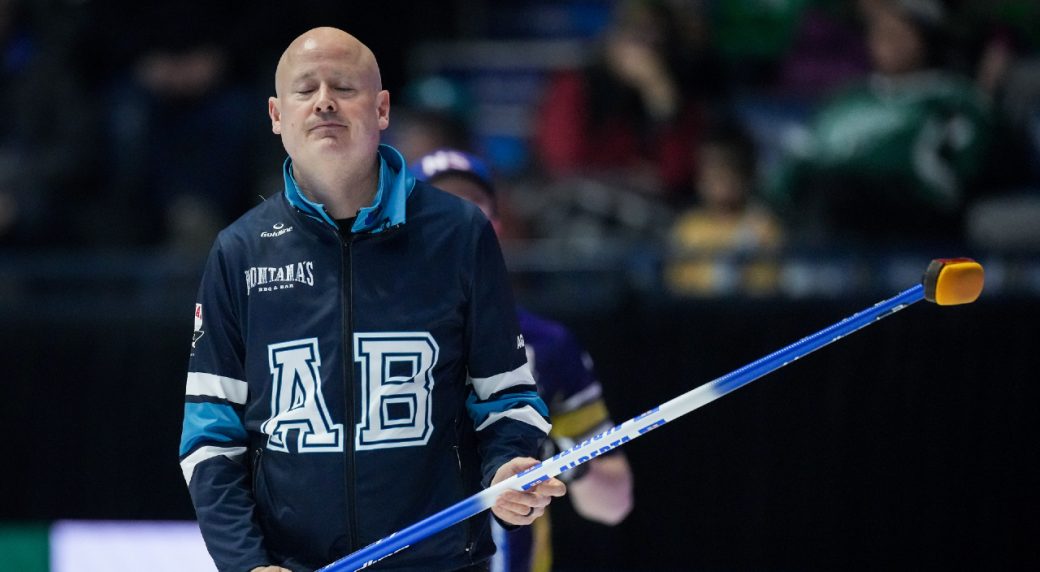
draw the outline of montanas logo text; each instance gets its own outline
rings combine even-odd
[[[314,285],[313,266],[313,261],[303,261],[276,267],[251,267],[245,271],[245,276],[247,288],[247,295],[251,293],[254,288],[259,292],[268,292],[278,290],[291,289],[297,284],[304,284],[310,286]]]

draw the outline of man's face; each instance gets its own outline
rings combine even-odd
[[[317,34],[299,39],[287,50],[276,75],[277,96],[268,100],[273,132],[281,135],[283,145],[296,166],[308,171],[347,167],[373,161],[379,141],[379,132],[389,125],[389,93],[381,89],[375,61],[368,49],[351,37],[328,34]]]
[[[884,74],[895,75],[913,72],[926,66],[926,49],[924,41],[919,32],[909,20],[893,9],[881,7],[872,11],[868,23],[868,45],[875,70]]]
[[[696,180],[696,188],[704,206],[710,210],[718,212],[737,212],[743,207],[747,199],[749,182],[737,165],[737,161],[733,156],[733,152],[717,144],[709,143],[702,146],[700,150],[700,164]]]
[[[448,173],[431,179],[430,184],[442,190],[466,200],[476,205],[491,222],[497,233],[500,229],[494,201],[483,187],[466,176]]]

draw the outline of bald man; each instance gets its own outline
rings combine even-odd
[[[353,36],[334,28],[317,28],[295,39],[279,60],[269,111],[271,125],[289,154],[283,166],[285,190],[256,207],[219,234],[207,263],[197,299],[180,454],[181,465],[208,549],[220,571],[312,571],[528,467],[550,427],[529,370],[500,251],[492,226],[474,205],[414,180],[397,150],[378,142],[389,123],[389,93],[383,89],[373,53]],[[493,550],[486,514],[450,528],[377,564],[373,569],[398,571],[485,570]],[[508,527],[531,524],[566,487],[554,479],[527,493],[506,492],[495,503],[493,515]]]

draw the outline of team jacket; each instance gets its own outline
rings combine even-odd
[[[266,200],[219,234],[207,263],[197,301],[180,453],[181,465],[209,551],[221,571],[245,571],[262,564],[279,564],[298,572],[316,569],[464,498],[488,484],[499,465],[516,456],[535,456],[549,428],[546,407],[535,392],[498,242],[491,226],[473,205],[411,178],[398,151],[381,145],[379,189],[374,204],[360,211],[349,236],[343,237],[322,206],[308,201],[297,188],[288,159],[284,167],[286,191]],[[402,571],[453,570],[488,558],[493,551],[486,515],[454,526],[379,563],[372,569]]]

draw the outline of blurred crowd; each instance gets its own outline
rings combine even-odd
[[[582,39],[587,51],[580,65],[543,70],[530,115],[524,164],[501,174],[507,239],[618,237],[655,242],[671,254],[666,278],[676,291],[709,291],[725,281],[703,257],[756,256],[793,248],[869,248],[916,244],[966,245],[986,249],[1040,252],[1040,4],[1034,0],[620,0],[602,3],[603,24]],[[346,3],[303,2],[286,11],[241,10],[232,3],[165,1],[131,4],[62,0],[0,0],[0,95],[8,118],[0,124],[0,249],[154,247],[205,252],[217,230],[278,189],[282,151],[265,115],[274,63],[289,38],[320,22],[353,30]],[[388,139],[411,160],[439,146],[487,153],[471,112],[481,97],[454,78],[416,75],[389,84],[394,107]],[[457,24],[441,27],[470,39],[496,40],[462,9],[497,10],[498,3],[468,3],[455,7]],[[742,268],[745,283],[768,285],[773,268],[760,263]],[[421,50],[421,45],[398,40],[401,50]],[[386,72],[387,60],[374,44]]]

